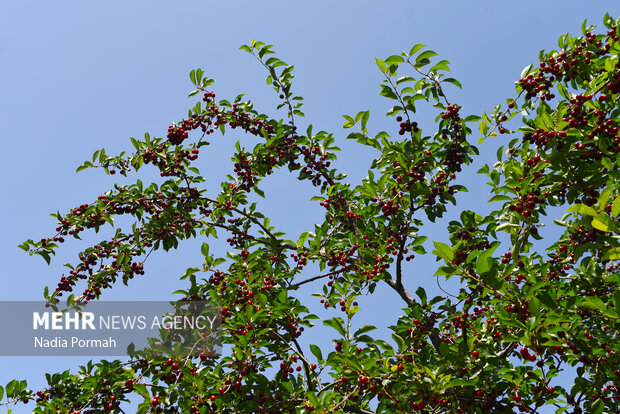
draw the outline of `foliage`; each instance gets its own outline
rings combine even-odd
[[[221,302],[222,341],[232,349],[223,355],[177,358],[157,357],[87,364],[77,375],[66,372],[48,376],[49,387],[35,395],[17,380],[0,389],[9,402],[37,399],[34,412],[120,412],[119,405],[132,394],[141,400],[139,412],[233,413],[327,412],[537,412],[545,405],[557,406],[557,412],[617,412],[620,246],[618,242],[620,122],[619,24],[606,14],[603,33],[584,25],[582,36],[562,35],[557,51],[540,52],[540,65],[527,67],[516,84],[515,96],[483,116],[462,115],[462,108],[447,97],[446,85],[461,85],[446,75],[450,64],[422,45],[376,62],[384,78],[379,94],[395,103],[386,115],[395,120],[394,132],[369,133],[369,111],[345,117],[344,128],[354,129],[347,137],[378,151],[365,179],[355,187],[343,181],[344,175],[331,165],[338,151],[332,133],[297,129],[303,100],[292,92],[293,67],[273,55],[272,46],[255,41],[241,47],[260,61],[288,116],[282,120],[260,113],[240,96],[231,101],[217,99],[210,87],[213,82],[200,68],[189,74],[196,90],[189,94],[203,97],[180,123],[170,126],[166,138],[131,139],[135,152],[111,157],[102,149],[78,169],[102,167],[106,173],[128,175],[148,166],[161,173],[162,183],[118,185],[92,202],[56,216],[59,223],[54,236],[24,243],[21,248],[48,260],[65,238],[105,226],[119,216],[133,216],[134,225],[85,250],[45,300],[56,304],[65,293],[77,307],[102,297],[104,290],[144,273],[143,263],[152,250],[176,248],[181,240],[197,237],[205,240],[203,268],[188,268],[186,299]],[[501,144],[497,162],[478,171],[489,177],[491,214],[466,210],[448,224],[449,243],[435,241],[433,253],[441,263],[435,276],[461,280],[459,295],[430,298],[406,276],[403,263],[425,253],[423,224],[456,209],[455,193],[467,190],[453,181],[479,152],[470,140],[479,134]],[[286,171],[315,185],[312,199],[326,209],[324,221],[290,241],[250,201],[252,194],[268,198],[258,187],[267,176]],[[232,171],[217,197],[208,198],[197,160],[214,134],[238,129],[257,138],[249,149],[237,142]],[[388,284],[403,301],[403,314],[393,320],[391,339],[373,336],[374,325],[352,329],[360,295],[372,294],[377,284]],[[314,317],[294,292],[306,283],[316,284],[320,301],[334,316],[319,322],[333,328],[333,350],[307,344]],[[438,111],[434,127],[426,132],[415,120],[417,104],[431,105]],[[225,233],[231,249],[226,258],[216,258],[209,253],[209,242]],[[554,241],[544,226],[546,216],[560,209],[567,214],[554,222],[564,230]],[[557,384],[557,377],[571,367],[577,371],[572,388]],[[520,128],[508,130],[509,120],[521,115]],[[79,283],[87,285],[81,294],[72,293]],[[308,276],[308,265],[322,272]]]

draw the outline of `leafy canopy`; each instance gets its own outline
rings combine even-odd
[[[77,308],[104,296],[104,290],[145,273],[144,262],[153,250],[176,248],[182,239],[203,239],[203,266],[189,268],[181,278],[189,283],[181,293],[188,300],[204,300],[221,304],[221,339],[230,351],[220,356],[207,353],[182,358],[163,355],[86,364],[76,375],[68,371],[48,376],[49,387],[34,394],[23,381],[13,381],[0,391],[8,403],[36,399],[35,412],[119,412],[124,400],[139,400],[138,412],[249,413],[537,412],[544,406],[554,406],[558,412],[616,412],[618,403],[619,258],[620,79],[618,22],[606,14],[603,32],[584,24],[581,36],[562,35],[555,50],[540,53],[540,64],[527,66],[516,84],[515,96],[481,116],[463,114],[463,108],[449,98],[449,89],[461,83],[447,75],[450,63],[422,45],[375,62],[384,77],[379,94],[394,103],[386,115],[394,120],[394,129],[371,134],[368,110],[344,117],[349,139],[377,150],[366,178],[353,187],[332,164],[338,150],[333,133],[296,128],[304,100],[292,92],[293,67],[275,56],[271,45],[256,41],[241,47],[261,62],[287,116],[281,120],[262,113],[240,96],[231,101],[217,98],[211,87],[213,81],[199,68],[189,74],[196,90],[189,94],[202,98],[181,121],[170,126],[165,137],[131,138],[134,152],[111,157],[102,149],[77,169],[101,168],[108,174],[137,175],[147,166],[160,174],[162,181],[115,186],[97,199],[57,215],[56,235],[25,243],[20,247],[47,260],[66,239],[112,224],[114,217],[131,216],[133,225],[84,250],[55,289],[44,294],[51,305],[64,299]],[[314,184],[312,200],[324,208],[324,220],[290,241],[250,202],[253,196],[270,197],[259,188],[268,175],[288,173]],[[404,265],[427,253],[423,224],[442,216],[450,209],[459,218],[448,222],[449,240],[434,241],[432,254],[440,261],[435,277],[460,280],[459,293],[429,298]],[[459,209],[454,195],[467,189],[453,183],[478,154],[476,144],[499,145],[496,162],[478,171],[489,178],[491,214]],[[210,140],[234,130],[253,137],[237,142],[230,172],[216,197],[207,197],[205,179],[199,174],[200,158]],[[381,338],[369,324],[357,328],[358,296],[372,294],[378,284],[387,284],[402,301],[403,311],[390,322],[391,338]],[[312,345],[313,316],[295,290],[311,282],[331,317],[317,321],[333,329],[333,349]],[[434,125],[423,126],[416,121],[416,106],[431,105],[437,112]],[[208,248],[216,236],[228,239],[229,253],[223,258],[214,257]],[[565,372],[577,372],[572,386],[557,380]],[[566,212],[550,223],[556,211]]]

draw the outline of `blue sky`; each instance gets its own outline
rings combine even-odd
[[[48,215],[89,201],[112,186],[115,179],[95,170],[74,174],[76,167],[102,146],[111,154],[130,149],[129,136],[140,137],[146,132],[163,137],[169,124],[182,118],[194,101],[185,98],[191,89],[188,72],[198,66],[216,80],[214,88],[220,99],[243,93],[263,112],[275,115],[278,99],[265,83],[266,74],[253,57],[237,49],[254,38],[273,44],[280,58],[296,66],[295,93],[305,97],[306,124],[335,133],[341,149],[338,164],[354,183],[366,175],[366,165],[374,154],[345,139],[341,115],[371,109],[370,129],[376,131],[395,127],[384,115],[391,103],[377,95],[381,78],[373,60],[406,50],[421,42],[451,62],[452,75],[461,81],[464,90],[448,89],[451,99],[464,107],[462,113],[479,114],[512,96],[521,69],[536,59],[539,50],[557,47],[557,37],[566,32],[577,33],[584,19],[599,25],[606,10],[617,17],[620,7],[616,0],[544,2],[527,0],[518,2],[462,1],[423,2],[419,1],[264,1],[213,2],[189,0],[181,2],[162,1],[52,2],[35,1],[3,2],[0,6],[0,116],[4,146],[0,154],[2,185],[0,257],[4,265],[0,275],[0,300],[41,300],[44,284],[55,286],[65,262],[72,261],[81,244],[71,242],[48,267],[40,258],[31,258],[15,246],[28,238],[36,239],[51,233],[57,224]],[[200,263],[199,242],[188,242],[178,251],[150,257],[144,278],[110,292],[106,299],[127,300],[168,299],[172,291],[184,285],[177,279],[186,267]],[[309,189],[289,177],[281,177],[261,186],[269,196],[259,205],[281,229],[294,236],[322,218],[318,203],[308,203]],[[0,357],[0,385],[15,377],[27,378],[32,389],[43,385],[43,373],[74,368],[83,358]],[[200,169],[213,183],[211,189],[217,190],[217,179],[232,170],[226,160],[237,137],[230,134],[215,140]],[[380,290],[366,318],[379,325],[399,309],[389,291]],[[460,199],[460,207],[477,208],[487,193],[483,180],[470,169],[471,194]],[[434,293],[434,260],[421,260],[413,270],[412,285],[421,284]],[[482,161],[494,162],[496,144],[491,142],[482,146]],[[438,225],[425,233],[433,240],[447,239]],[[432,111],[421,111],[420,124],[432,129]]]

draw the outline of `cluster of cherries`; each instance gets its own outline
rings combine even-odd
[[[418,123],[416,122],[412,122],[409,120],[403,121],[403,120],[402,116],[397,116],[396,121],[400,123],[399,126],[400,126],[399,135],[403,135],[407,132],[418,132],[419,128],[418,127]]]
[[[188,150],[179,151],[175,154],[169,154],[165,153],[165,145],[160,145],[158,148],[151,150],[150,149],[143,152],[142,156],[146,165],[147,164],[151,163],[159,168],[160,172],[160,176],[164,177],[179,176],[186,172],[185,160],[189,161],[193,161],[197,159],[199,154],[199,149],[195,148]],[[159,155],[163,153],[167,154],[163,156]]]
[[[102,225],[105,221],[104,216],[111,214],[134,214],[141,208],[152,215],[152,221],[143,227],[136,227],[134,234],[99,244],[79,255],[81,264],[69,272],[69,276],[62,276],[56,289],[56,297],[61,297],[64,292],[71,292],[79,279],[88,280],[89,288],[84,290],[82,302],[87,302],[98,297],[102,289],[111,287],[120,271],[125,282],[135,276],[144,274],[143,262],[136,260],[126,260],[141,255],[142,249],[138,246],[149,247],[156,241],[177,233],[185,234],[191,231],[195,223],[180,212],[175,216],[177,222],[170,225],[158,225],[157,220],[170,206],[172,202],[176,202],[182,211],[190,211],[198,207],[199,192],[195,189],[189,189],[186,195],[176,194],[169,198],[160,193],[150,199],[143,197],[136,201],[132,200],[129,194],[124,194],[127,190],[120,188],[118,197],[108,196],[99,196],[98,201],[105,209],[89,215],[84,214],[90,207],[85,204],[71,211],[71,215],[61,220],[57,230],[59,234],[55,239],[60,240],[64,234],[76,234],[85,227],[89,228]],[[122,252],[125,258],[122,263],[115,261]],[[97,275],[103,270],[112,270],[102,277]],[[111,263],[105,264],[104,259],[112,259]],[[99,262],[99,268],[94,268]]]
[[[455,239],[465,241],[466,243],[454,252],[454,257],[452,261],[454,265],[458,266],[465,262],[470,252],[475,250],[484,251],[491,247],[490,243],[486,238],[478,236],[479,229],[473,227],[468,228],[462,228],[459,230],[453,230],[453,232]]]

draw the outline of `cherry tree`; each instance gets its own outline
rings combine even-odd
[[[212,89],[213,80],[198,68],[189,74],[199,101],[161,137],[132,138],[133,152],[110,156],[102,149],[77,169],[100,168],[108,174],[138,175],[148,168],[162,176],[162,182],[117,185],[99,197],[57,216],[55,234],[19,246],[47,261],[67,239],[108,226],[115,217],[128,216],[134,225],[116,228],[113,236],[84,249],[55,287],[45,291],[45,300],[52,305],[65,301],[76,308],[105,297],[105,290],[149,272],[147,259],[152,251],[177,248],[184,239],[200,238],[205,263],[188,269],[181,279],[187,282],[183,300],[219,303],[220,339],[231,350],[220,355],[206,350],[183,357],[160,355],[99,362],[49,376],[46,390],[28,391],[26,381],[15,380],[0,389],[4,404],[35,404],[34,412],[123,412],[123,401],[139,401],[138,413],[249,413],[538,412],[548,405],[560,412],[617,412],[620,363],[618,344],[620,293],[619,193],[620,113],[620,31],[618,21],[606,14],[602,30],[584,24],[581,35],[562,35],[558,49],[540,53],[538,64],[528,66],[517,81],[514,95],[482,116],[472,115],[450,98],[450,89],[462,85],[448,74],[450,64],[422,45],[375,62],[384,78],[379,94],[394,103],[385,116],[393,120],[393,130],[370,133],[371,118],[368,110],[344,117],[349,139],[377,151],[366,178],[354,186],[343,181],[344,175],[332,165],[338,151],[333,133],[297,128],[304,99],[294,94],[292,66],[275,56],[272,46],[258,41],[240,47],[261,62],[286,114],[283,120],[262,113],[242,97],[222,100]],[[259,187],[274,174],[291,174],[314,185],[310,198],[324,209],[324,220],[290,240],[250,200],[268,196]],[[491,213],[461,209],[454,195],[468,189],[455,183],[478,154],[477,145],[496,145],[498,158],[477,172],[489,177]],[[209,198],[199,167],[209,142],[233,131],[241,137],[219,195]],[[385,322],[392,336],[375,335],[377,327],[357,323],[358,297],[372,294],[380,283],[392,289],[402,301],[402,313]],[[405,264],[427,253],[437,257],[436,277],[460,281],[459,294],[430,297],[405,274]],[[424,224],[449,212],[458,218],[448,223],[449,240],[426,241]],[[318,347],[309,334],[317,323],[332,328],[333,347]],[[428,105],[436,111],[435,124],[425,127],[416,121],[416,106]],[[209,248],[217,236],[229,244],[227,257],[214,257]],[[325,319],[311,314],[306,305],[312,300],[319,301],[331,315]],[[312,283],[319,298],[300,298],[298,287]],[[572,386],[557,380],[567,371],[576,373]],[[562,228],[554,239],[547,227]]]

